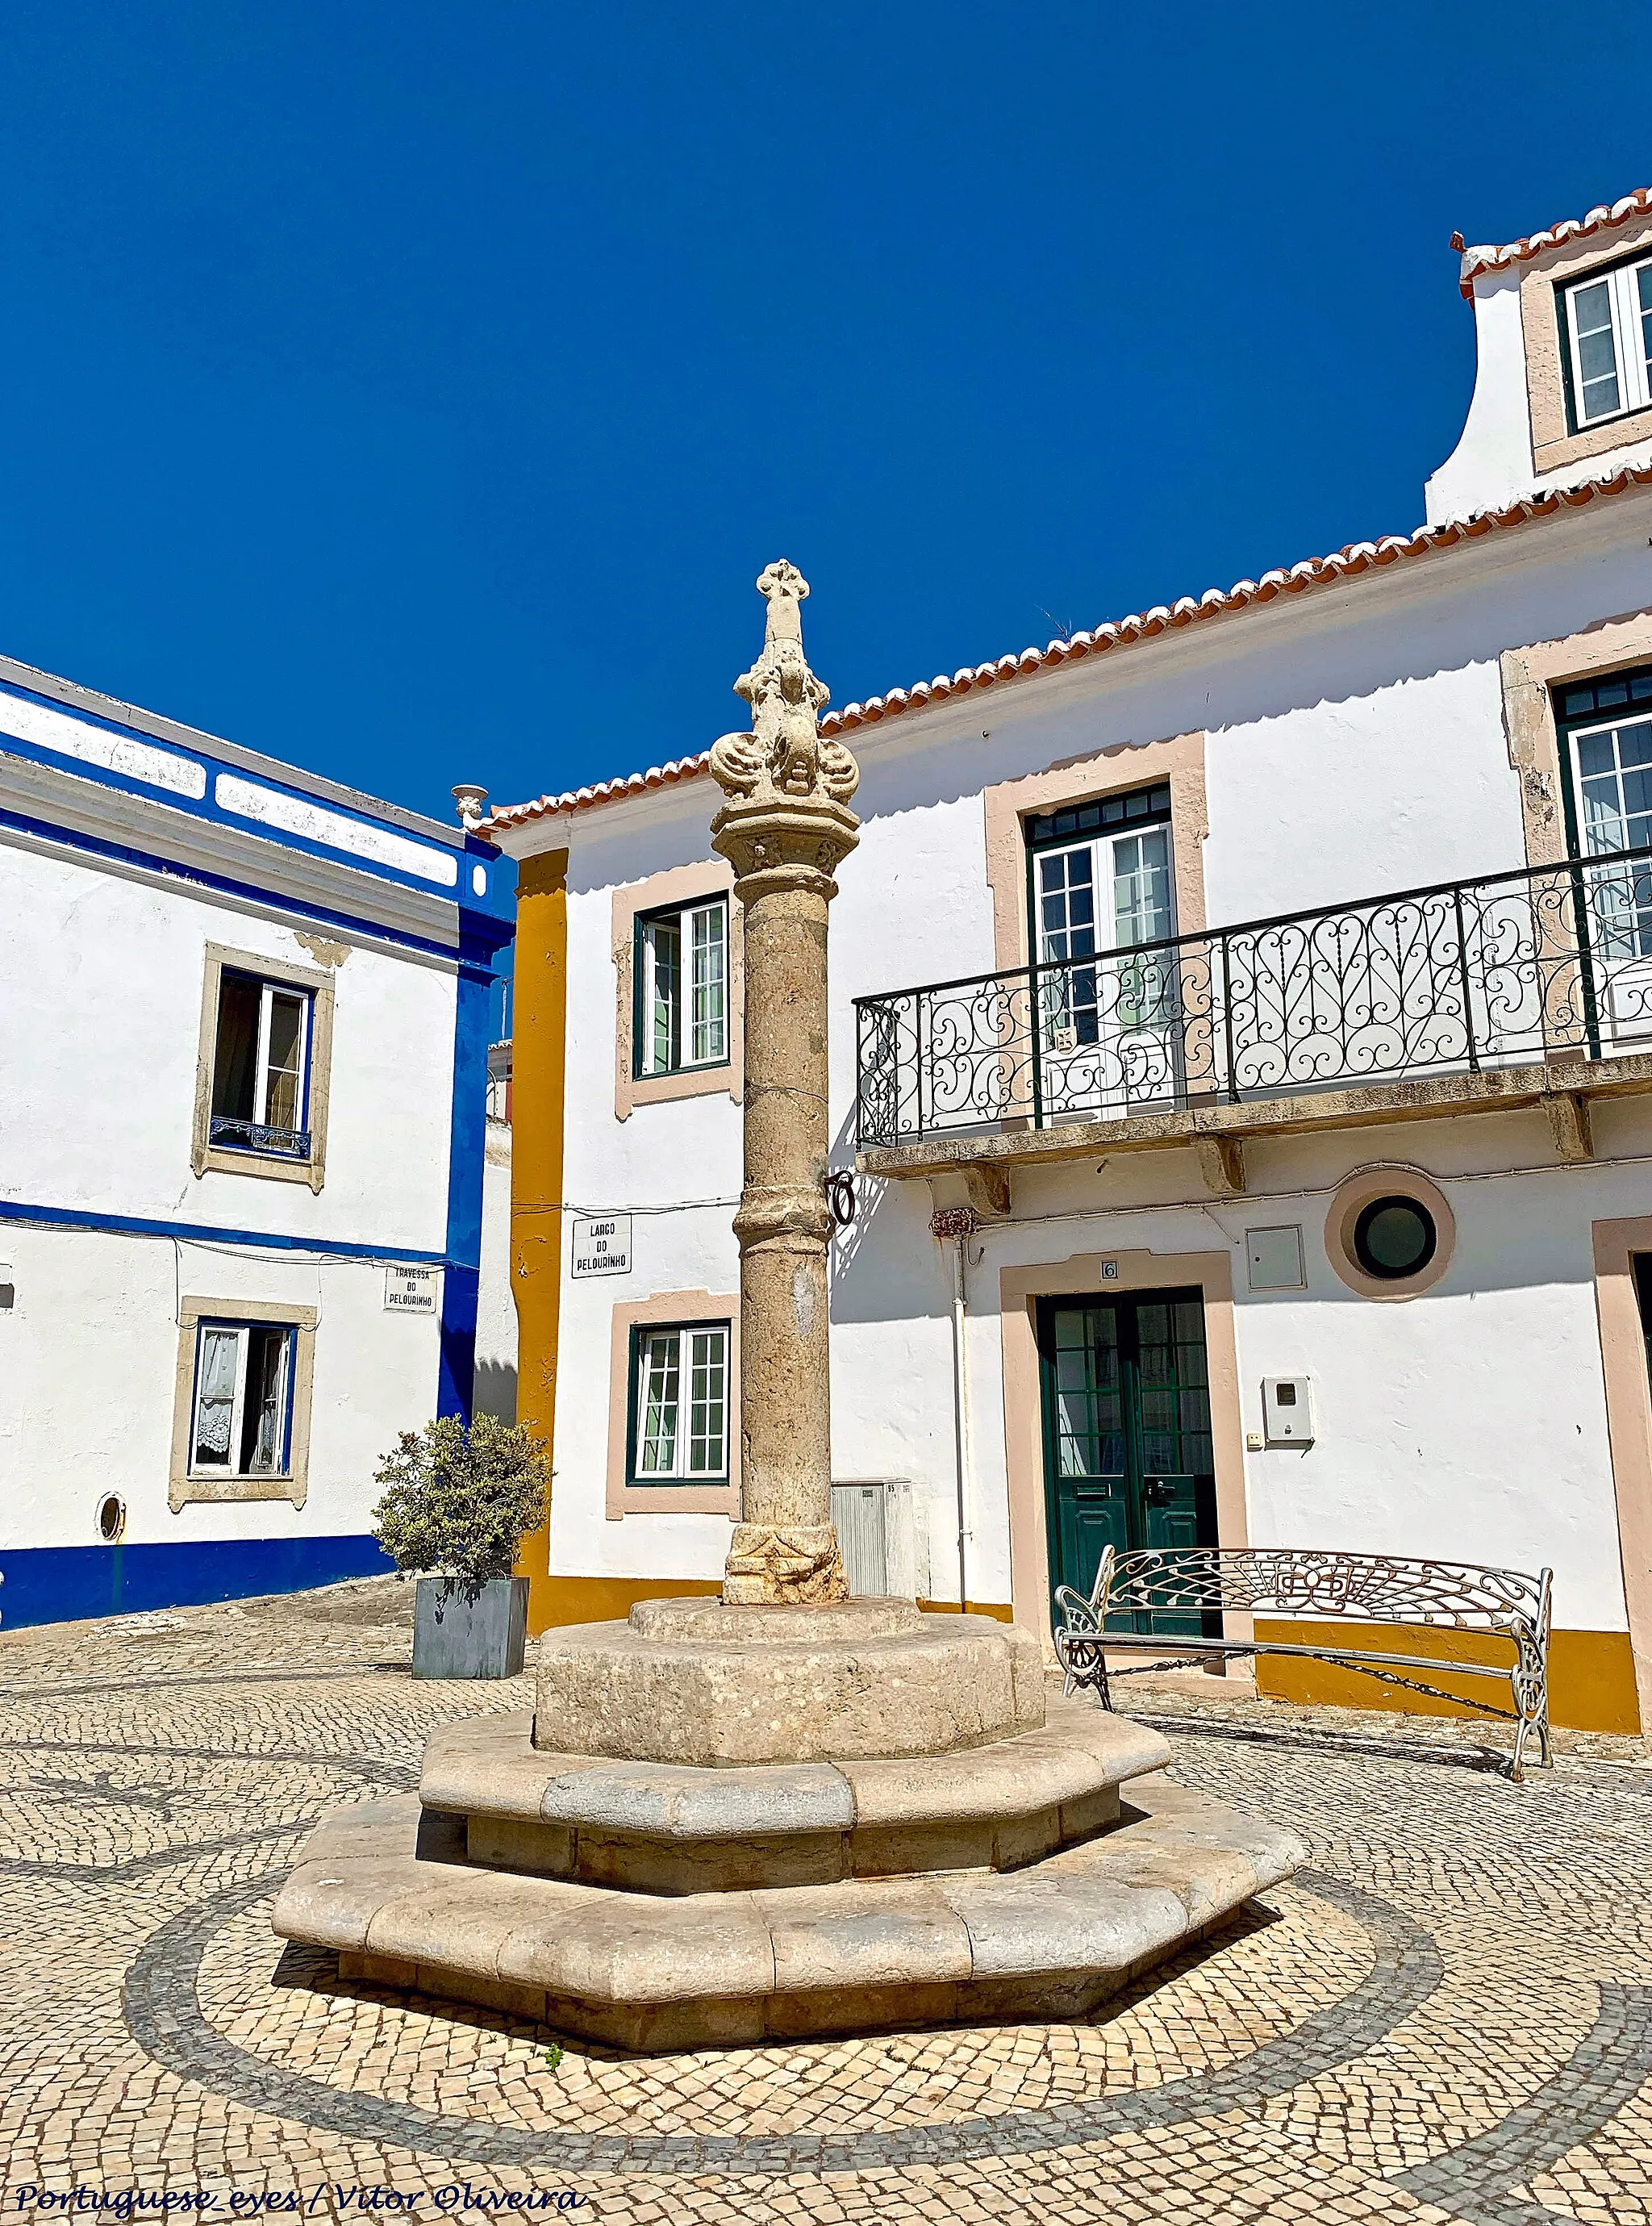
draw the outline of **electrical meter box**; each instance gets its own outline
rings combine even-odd
[[[1311,1381],[1306,1377],[1277,1377],[1262,1379],[1262,1396],[1265,1437],[1268,1445],[1312,1445],[1315,1435]]]

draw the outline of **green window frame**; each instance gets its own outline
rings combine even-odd
[[[632,1077],[639,1080],[727,1066],[731,1058],[729,907],[726,893],[637,914],[633,938]]]
[[[627,1402],[626,1480],[632,1485],[664,1487],[727,1483],[729,1474],[732,1320],[725,1318],[677,1323],[634,1325],[630,1332]]]

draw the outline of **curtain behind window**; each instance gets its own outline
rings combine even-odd
[[[244,976],[226,972],[221,976],[213,1075],[212,1112],[216,1116],[245,1121],[253,1121],[261,985]]]

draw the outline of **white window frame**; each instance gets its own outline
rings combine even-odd
[[[309,1046],[314,1018],[314,997],[308,991],[288,983],[248,974],[245,970],[225,968],[219,980],[220,1014],[226,974],[253,980],[259,993],[259,1014],[254,1065],[252,1124],[269,1128],[271,1072],[270,1051],[273,1007],[277,997],[298,1004],[301,1013],[295,1107],[298,1117],[291,1126],[295,1131],[303,1131],[307,1126]],[[235,1147],[257,1152],[257,1145]]]
[[[190,1418],[189,1471],[191,1477],[267,1477],[285,1481],[290,1474],[295,1333],[294,1325],[204,1318],[197,1323],[195,1373]],[[281,1460],[271,1467],[243,1466],[241,1459],[250,1363],[255,1332],[273,1330],[281,1335],[280,1395]],[[224,1460],[201,1459],[201,1419],[208,1341],[232,1339],[236,1354],[230,1427]]]
[[[655,1080],[678,1074],[691,1074],[727,1066],[730,1059],[730,906],[727,893],[720,892],[682,906],[652,910],[637,916],[635,932],[638,938],[633,1065],[637,1080]],[[660,996],[657,929],[675,928],[677,954],[677,982],[670,997],[666,1059],[659,1061],[656,1049],[655,1013]],[[702,948],[720,955],[715,986],[721,991],[721,1012],[702,1021],[695,1008],[713,985],[708,968],[702,981],[697,964]],[[691,1057],[700,1036],[715,1027],[716,1046]],[[701,943],[698,932],[703,924],[715,919],[718,934]]]
[[[1147,938],[1150,944],[1173,939],[1178,933],[1173,831],[1170,819],[1163,817],[1039,845],[1032,853],[1032,958],[1037,967],[1062,967],[1064,971],[1050,978],[1050,994],[1040,989],[1047,1027],[1061,1028],[1056,1012],[1065,1008],[1071,965],[1083,965],[1091,955],[1099,966],[1109,956],[1138,946],[1120,944],[1117,939],[1115,849],[1120,843],[1161,833],[1165,843],[1165,878],[1167,924],[1164,935]],[[1083,849],[1090,853],[1093,952],[1064,960],[1049,956],[1044,916],[1043,867],[1049,859],[1070,856]],[[1059,1051],[1069,1047],[1064,1041],[1050,1046]],[[1071,927],[1062,932],[1071,940]]]
[[[639,1323],[633,1332],[631,1429],[632,1451],[629,1482],[634,1485],[721,1485],[729,1477],[733,1339],[731,1321],[713,1320],[678,1323]],[[721,1421],[719,1465],[714,1468],[692,1466],[694,1406],[694,1339],[702,1337],[716,1339],[720,1350]],[[675,1420],[670,1465],[658,1466],[643,1466],[648,1444],[651,1348],[674,1345]]]
[[[1576,433],[1580,434],[1652,406],[1652,386],[1649,384],[1648,345],[1652,329],[1642,318],[1652,319],[1652,306],[1642,311],[1639,287],[1640,273],[1652,270],[1652,256],[1627,264],[1585,274],[1563,287],[1565,335]],[[1586,411],[1577,310],[1578,296],[1603,284],[1607,289],[1612,340],[1620,398],[1617,408],[1591,414]]]
[[[178,1308],[178,1342],[168,1501],[173,1512],[194,1502],[285,1500],[302,1509],[307,1498],[315,1337],[318,1316],[316,1308],[236,1297],[184,1296]],[[285,1462],[280,1470],[239,1469],[240,1433],[245,1419],[246,1377],[252,1329],[274,1326],[289,1332],[285,1364]],[[228,1460],[223,1463],[195,1461],[202,1361],[208,1329],[239,1332]]]

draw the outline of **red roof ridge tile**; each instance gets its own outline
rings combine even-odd
[[[1505,269],[1536,256],[1558,244],[1615,227],[1652,208],[1652,188],[1642,187],[1610,205],[1598,205],[1580,219],[1567,219],[1547,229],[1503,245],[1470,245],[1462,250],[1460,289],[1465,298],[1472,296],[1474,277],[1483,271]]]
[[[828,711],[819,722],[823,734],[843,735],[980,690],[1030,677],[1078,659],[1109,653],[1216,617],[1225,616],[1431,554],[1615,495],[1652,487],[1652,466],[1633,467],[1572,487],[1536,493],[1496,510],[1350,544],[1327,556],[1309,558],[1237,582],[1227,590],[1215,588],[1083,631],[992,660]],[[546,817],[577,811],[702,776],[709,765],[708,750],[646,770],[496,810],[474,830],[487,835]]]

